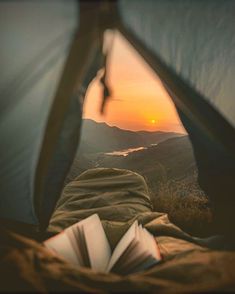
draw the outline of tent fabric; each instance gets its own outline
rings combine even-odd
[[[40,229],[45,230],[48,225],[51,215],[64,185],[64,181],[77,150],[80,134],[82,107],[85,92],[89,84],[103,64],[102,63],[103,58],[102,49],[102,30],[97,30],[97,17],[98,13],[94,9],[92,14],[87,7],[86,3],[81,6],[81,19],[80,28],[75,38],[70,50],[57,92],[55,96],[45,132],[36,172],[35,191],[34,195],[35,207],[40,224]],[[93,20],[87,24],[89,16],[93,16]]]
[[[44,132],[50,109],[62,70],[67,57],[68,51],[78,25],[79,8],[76,1],[0,1],[0,27],[1,57],[0,61],[1,69],[0,92],[0,133],[1,139],[0,176],[1,180],[0,191],[0,214],[2,218],[8,218],[28,223],[34,224],[38,222],[35,213],[33,199],[35,176],[35,172],[43,138]]]
[[[22,1],[0,1],[1,58],[0,63],[3,70],[0,83],[0,95],[1,99],[0,116],[1,153],[0,164],[1,168],[0,173],[1,180],[0,191],[0,216],[28,223],[35,224],[39,221],[35,212],[34,201],[36,174],[40,153],[44,146],[43,140],[53,101],[74,35],[80,24],[78,1]],[[178,0],[174,1],[166,0],[132,1],[118,0],[117,7],[123,24],[144,43],[147,48],[157,57],[182,81],[189,85],[191,89],[218,111],[232,127],[235,123],[233,94],[234,90],[234,22],[233,17],[235,5],[233,0],[215,1]],[[181,108],[177,108],[192,141],[199,169],[199,179],[208,195],[215,199],[214,203],[217,208],[223,207],[222,218],[226,217],[226,212],[230,208],[226,224],[227,228],[233,215],[232,207],[233,201],[233,185],[235,173],[234,161],[219,144],[215,145],[190,119]],[[75,133],[80,129],[80,115],[79,104],[75,97],[68,97],[71,107],[65,115],[65,121],[61,121],[61,129],[56,142],[57,150],[49,163],[50,169],[43,179],[46,185],[42,197],[42,206],[45,210],[46,221],[51,214],[62,185],[62,181],[74,155],[78,137]],[[92,78],[91,73],[98,69],[95,61],[100,60],[101,53],[97,47],[90,61],[90,68],[78,93],[79,99]],[[107,17],[107,6],[104,5],[100,11],[105,11]],[[108,25],[104,20],[103,28]]]
[[[80,95],[73,95],[70,99],[70,103],[59,137],[51,163],[50,163],[47,176],[45,178],[44,187],[44,197],[41,197],[41,203],[34,202],[35,208],[38,212],[41,229],[46,228],[48,224],[51,215],[54,210],[55,206],[64,184],[64,180],[70,168],[74,155],[76,152],[80,133],[81,123],[81,104],[80,100],[84,99],[81,93]]]
[[[234,47],[235,35],[234,17],[235,7],[234,1],[228,0],[223,1],[215,0],[199,1],[193,0],[189,1],[183,0],[172,1],[168,0],[131,1],[119,0],[118,5],[121,27],[121,31],[136,48],[160,77],[175,104],[181,120],[188,133],[193,146],[199,172],[198,179],[201,187],[210,198],[216,224],[219,231],[225,233],[231,237],[231,223],[235,221],[233,209],[235,202],[234,195],[235,161],[234,145],[235,139],[235,106],[233,77],[235,69]]]
[[[208,0],[204,1],[190,0],[179,0],[175,1],[167,0],[150,0],[146,1],[142,0],[135,1],[119,0],[118,3],[119,12],[123,23],[132,32],[153,52],[170,68],[180,77],[189,84],[208,101],[235,127],[235,103],[233,97],[235,91],[235,87],[233,79],[235,72],[235,53],[233,49],[235,44],[235,28],[234,23],[235,3],[231,0],[219,1],[221,0]]]
[[[0,218],[38,225],[42,231],[47,227],[49,220],[62,189],[64,180],[77,150],[80,133],[82,108],[85,92],[89,84],[103,64],[102,45],[102,30],[99,23],[99,5],[94,6],[89,3],[76,1],[36,1],[32,2],[28,1],[18,2],[10,1],[2,1],[0,5],[1,11],[1,64],[4,71],[0,84],[1,109],[0,132],[2,143],[0,148],[1,154],[0,214]]]
[[[205,244],[209,244],[208,240],[198,239],[187,234],[170,222],[166,214],[157,212],[152,212],[151,205],[146,183],[141,176],[130,171],[114,169],[93,169],[84,173],[75,180],[66,186],[51,222],[50,230],[57,232],[95,212],[101,217],[104,228],[113,249],[119,239],[132,223],[136,219],[154,235],[158,243],[163,260],[157,265],[146,271],[125,276],[97,272],[86,268],[79,268],[68,263],[51,252],[39,243],[9,232],[1,232],[1,255],[0,260],[1,290],[58,291],[97,292],[168,292],[201,292],[217,290],[223,291],[227,290],[234,291],[235,287],[235,274],[234,269],[235,255],[233,251],[209,249]]]

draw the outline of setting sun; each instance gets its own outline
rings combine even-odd
[[[184,132],[182,125],[179,119],[173,104],[169,96],[158,77],[155,75],[151,69],[131,46],[127,42],[120,34],[115,33],[115,39],[110,58],[109,65],[109,70],[108,81],[112,94],[106,106],[105,116],[102,116],[99,112],[103,90],[98,78],[93,81],[86,94],[86,98],[84,108],[84,118],[92,119],[98,122],[104,122],[112,126],[116,126],[120,128],[135,131],[145,130],[152,131],[158,131],[156,130],[167,131]]]

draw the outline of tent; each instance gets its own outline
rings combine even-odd
[[[230,236],[233,229],[234,216],[235,142],[235,101],[233,97],[235,90],[233,78],[235,74],[235,29],[234,22],[235,2],[231,0],[158,0],[74,1],[59,1],[1,1],[0,6],[1,75],[0,84],[1,101],[0,114],[0,133],[1,137],[0,154],[0,217],[5,223],[12,222],[27,224],[42,231],[46,229],[62,190],[63,183],[78,147],[81,124],[82,105],[87,87],[99,69],[103,67],[106,58],[102,52],[103,36],[106,29],[118,29],[142,56],[159,76],[173,101],[192,142],[199,171],[199,183],[209,197],[214,211],[215,220],[220,231]]]

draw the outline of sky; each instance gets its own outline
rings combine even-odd
[[[99,110],[101,101],[102,89],[98,78],[93,81],[89,87],[86,96],[84,107],[84,118],[89,118],[99,122],[104,122],[112,126],[116,126],[121,128],[135,131],[140,130],[154,131],[158,130],[165,131],[172,131],[184,133],[186,132],[183,127],[176,112],[173,104],[171,100],[158,77],[129,43],[125,39],[122,35],[116,32],[112,35],[110,32],[106,34],[106,45],[113,37],[113,42],[111,52],[109,57],[108,78],[108,83],[111,89],[112,93],[111,97],[106,106],[106,110],[104,115],[100,115]]]

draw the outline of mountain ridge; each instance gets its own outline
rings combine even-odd
[[[180,137],[185,135],[181,133],[172,132],[156,131],[134,131],[122,129],[115,126],[110,126],[103,122],[96,122],[90,119],[83,119],[82,132],[80,146],[79,150],[83,153],[91,153],[106,152],[117,151],[130,148],[137,147],[146,147],[163,141],[172,137]]]
[[[141,130],[137,130],[137,131],[126,129],[121,128],[121,127],[109,125],[108,123],[103,122],[99,122],[91,119],[83,118],[83,122],[88,123],[86,122],[94,123],[98,125],[102,125],[107,126],[110,128],[116,129],[119,130],[134,133],[132,132],[137,133],[151,133],[149,134],[154,133],[177,133],[175,134],[185,135],[184,133],[172,132],[156,130],[157,131]]]

